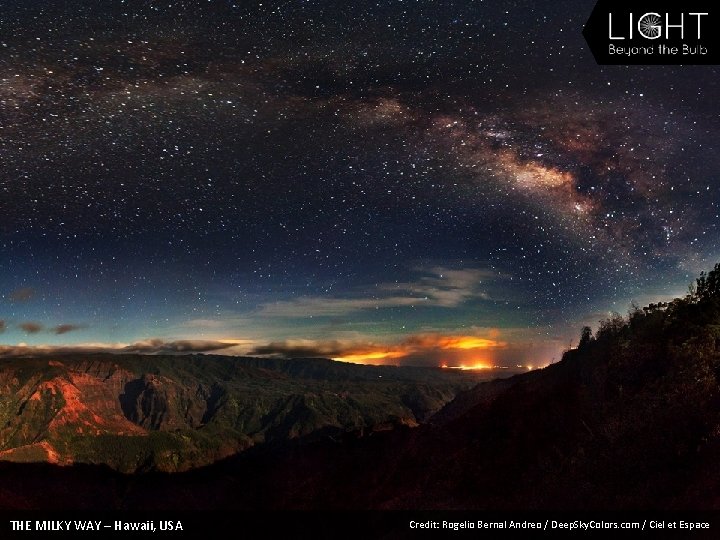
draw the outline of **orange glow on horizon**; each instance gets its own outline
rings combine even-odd
[[[475,363],[477,364],[470,365],[462,364],[458,366],[449,366],[450,369],[457,369],[465,371],[472,370],[486,370],[495,368],[493,366],[482,363]],[[446,364],[442,367],[448,367]]]
[[[488,348],[501,347],[505,345],[504,343],[493,340],[471,336],[450,336],[440,339],[440,348],[445,349],[459,349],[463,350],[476,349],[484,349]]]
[[[333,360],[351,363],[358,363],[362,364],[366,363],[370,364],[374,363],[378,363],[382,364],[384,362],[371,362],[373,361],[400,358],[406,355],[404,352],[398,351],[375,351],[373,352],[361,352],[349,354],[338,357],[334,357]]]
[[[414,355],[422,355],[426,353],[437,353],[437,351],[465,351],[497,349],[506,348],[507,342],[475,336],[426,334],[424,335],[414,335],[395,345],[365,345],[354,348],[350,345],[333,359],[339,361],[354,363],[385,364],[389,360],[395,360]],[[490,369],[486,363],[473,363],[469,369]],[[499,331],[493,331],[493,338],[499,337]]]

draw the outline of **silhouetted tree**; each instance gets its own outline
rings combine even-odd
[[[608,318],[601,321],[596,335],[596,340],[611,340],[617,338],[626,331],[628,327],[624,318],[619,313],[615,312]]]
[[[593,338],[592,333],[592,329],[588,326],[584,326],[581,331],[581,335],[578,347],[579,349],[583,349],[585,347],[591,342]]]
[[[718,263],[709,273],[702,272],[699,278],[697,278],[696,283],[697,283],[695,293],[699,300],[708,300],[714,298],[720,298],[720,263]]]

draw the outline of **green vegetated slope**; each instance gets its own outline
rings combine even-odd
[[[424,422],[459,392],[477,382],[479,375],[435,369],[359,366],[322,359],[297,359],[289,360],[207,356],[127,356],[97,355],[3,359],[0,363],[0,459],[8,461],[46,461],[59,464],[82,463],[106,464],[124,472],[156,469],[175,472],[206,464],[260,443],[312,436],[330,436],[347,431],[364,432]]]

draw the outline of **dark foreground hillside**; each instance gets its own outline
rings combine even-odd
[[[585,329],[578,349],[569,351],[558,364],[506,380],[482,383],[458,397],[428,423],[417,428],[400,428],[363,437],[352,434],[318,440],[303,438],[257,447],[211,466],[184,473],[125,476],[102,468],[1,464],[0,506],[29,508],[228,509],[522,509],[650,509],[679,510],[720,509],[720,387],[720,269],[716,268],[685,298],[666,304],[653,305],[605,321],[594,336]]]

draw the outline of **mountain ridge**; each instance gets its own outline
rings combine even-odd
[[[7,397],[0,406],[0,460],[48,462],[67,465],[75,462],[103,463],[123,472],[150,470],[180,471],[203,465],[269,441],[290,439],[332,429],[337,432],[387,429],[397,425],[417,425],[427,419],[458,392],[473,385],[483,375],[389,366],[359,366],[322,359],[271,359],[209,355],[128,355],[90,354],[0,360],[0,392]]]
[[[583,328],[578,347],[567,351],[561,361],[540,370],[473,385],[431,412],[427,406],[415,409],[429,414],[415,429],[397,421],[391,429],[370,431],[334,430],[332,422],[290,438],[282,415],[272,415],[282,435],[208,465],[177,473],[122,474],[103,465],[0,464],[2,475],[9,480],[0,487],[0,508],[60,508],[183,509],[227,511],[277,509],[312,510],[546,510],[579,511],[603,510],[716,511],[720,508],[720,351],[720,264],[701,278],[685,297],[666,303],[632,308],[626,317],[616,314],[601,322],[596,332]],[[422,371],[408,371],[414,386],[403,386],[400,381],[385,381],[396,407],[403,397],[430,398],[439,387],[424,387]],[[308,392],[290,400],[294,406],[306,406],[310,399],[320,400],[318,392]],[[394,371],[357,370],[367,377]],[[325,363],[292,369],[322,370]],[[272,384],[281,386],[283,378],[278,373]],[[398,395],[401,388],[417,391]]]

